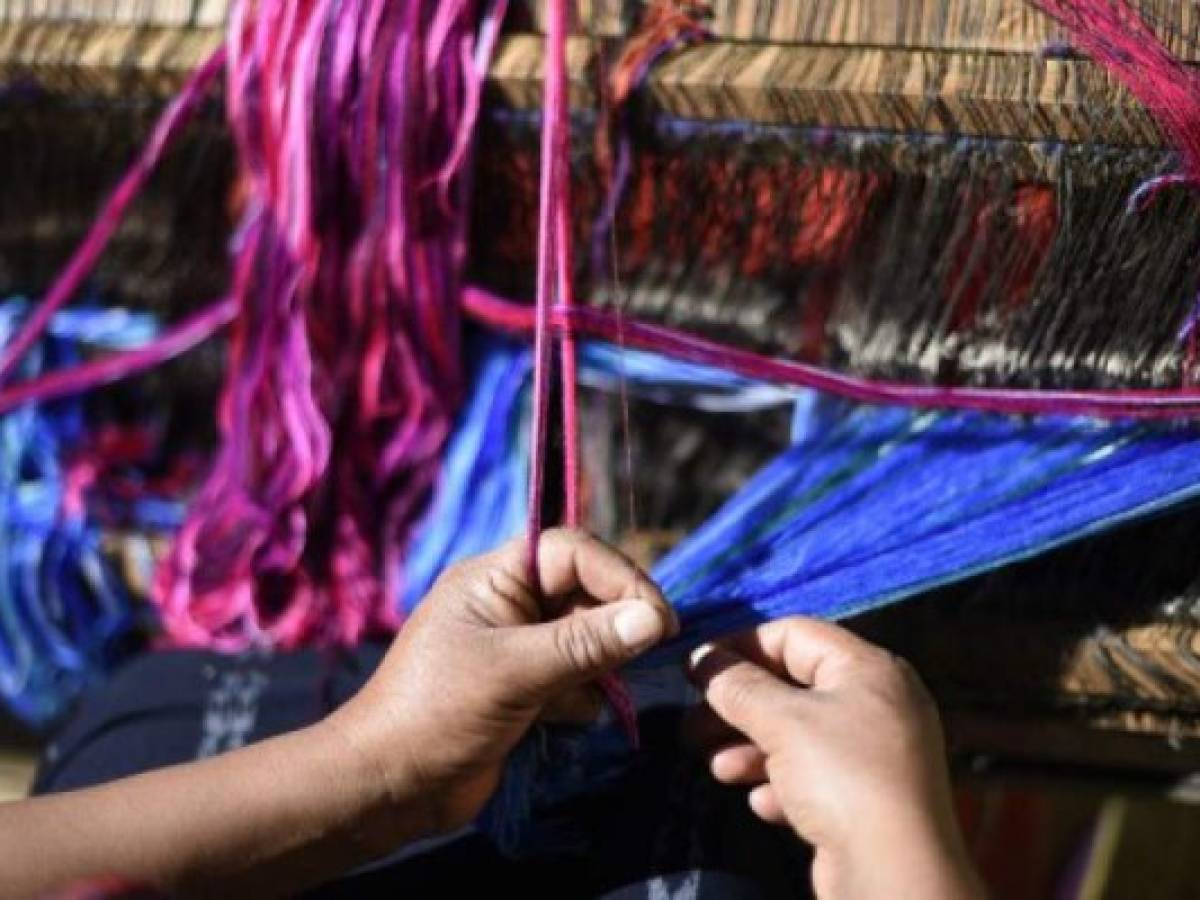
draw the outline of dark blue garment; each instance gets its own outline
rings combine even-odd
[[[313,896],[470,896],[484,889],[489,896],[646,898],[650,900],[689,900],[708,897],[759,898],[808,896],[808,854],[789,832],[763,825],[750,815],[743,792],[717,786],[678,743],[679,719],[691,691],[677,669],[640,672],[630,686],[640,712],[643,749],[636,753],[614,743],[615,726],[606,722],[586,731],[544,727],[537,740],[547,753],[538,770],[553,783],[538,790],[531,826],[515,856],[500,852],[487,834],[476,828],[414,845],[313,892]],[[229,657],[195,651],[159,653],[138,658],[117,672],[107,685],[86,696],[75,716],[46,750],[34,791],[46,793],[82,787],[213,754],[308,725],[350,697],[370,675],[382,655],[382,648],[366,647],[352,654],[323,655],[317,652]]]

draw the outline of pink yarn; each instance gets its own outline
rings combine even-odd
[[[4,382],[44,332],[56,312],[70,300],[94,266],[129,208],[183,128],[194,116],[209,89],[215,82],[225,63],[224,48],[218,50],[190,76],[180,93],[167,107],[157,122],[145,146],[104,204],[88,233],[49,289],[41,302],[0,354],[0,383]]]
[[[393,630],[403,549],[435,479],[440,454],[463,388],[459,340],[460,269],[465,255],[466,169],[482,74],[475,60],[476,13],[470,0],[394,3],[381,0],[242,0],[233,6],[229,23],[228,113],[248,194],[247,213],[234,243],[234,296],[239,304],[219,418],[222,441],[213,468],[156,581],[156,597],[173,643],[235,649],[259,643],[287,648],[314,641],[352,644],[372,630]]]
[[[982,388],[914,384],[866,379],[787,359],[769,357],[719,343],[667,327],[628,320],[609,311],[583,306],[570,309],[556,308],[549,311],[548,329],[553,332],[567,331],[718,368],[763,381],[818,390],[860,402],[937,409],[967,409],[1005,414],[1054,414],[1156,420],[1182,419],[1200,416],[1200,390],[1065,390]],[[465,313],[482,324],[510,332],[528,334],[536,328],[535,311],[527,305],[502,299],[481,288],[468,287],[462,296]]]
[[[1102,65],[1124,84],[1155,118],[1170,145],[1180,152],[1183,175],[1194,184],[1200,177],[1200,73],[1182,62],[1168,49],[1138,9],[1125,0],[1033,0],[1036,5],[1057,19],[1070,31],[1073,45]]]
[[[100,386],[107,385],[155,367],[184,353],[202,343],[234,319],[238,308],[232,299],[224,299],[205,308],[146,345],[132,350],[116,352],[69,368],[54,370],[42,376],[0,389],[0,416],[27,402],[43,402],[82,393]]]
[[[548,0],[542,127],[534,343],[533,391],[531,425],[528,527],[530,576],[536,587],[538,576],[538,537],[544,527],[542,518],[547,448],[551,371],[553,363],[549,317],[551,306],[573,306],[573,276],[569,190],[569,129],[566,63],[567,7],[565,0]],[[579,524],[575,380],[575,349],[573,337],[564,332],[561,343],[564,441],[564,480],[567,524]]]
[[[570,202],[569,105],[566,59],[568,12],[566,0],[549,0],[544,79],[540,195],[534,341],[533,405],[531,427],[530,491],[528,517],[529,576],[533,585],[539,588],[538,539],[543,527],[542,509],[545,478],[552,359],[551,348],[550,311],[569,313],[574,307],[574,253]],[[581,524],[576,341],[572,329],[558,330],[562,401],[564,524],[574,527]],[[636,712],[629,690],[617,674],[607,674],[598,682],[621,726],[635,748],[640,743]]]

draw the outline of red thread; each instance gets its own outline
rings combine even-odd
[[[601,82],[603,96],[594,139],[595,161],[601,184],[609,191],[614,187],[617,135],[626,105],[640,86],[654,62],[665,53],[682,45],[704,39],[708,34],[699,22],[711,14],[709,5],[693,0],[652,0],[633,34],[624,42],[619,56]]]
[[[972,221],[950,252],[954,263],[947,285],[947,297],[954,307],[950,325],[957,331],[974,327],[990,284],[995,284],[1005,313],[1016,312],[1030,299],[1038,275],[1051,250],[1058,227],[1057,199],[1053,187],[1041,184],[1017,186],[1009,204],[1009,233],[1003,233],[996,200],[969,196],[963,204],[968,208],[975,206]]]

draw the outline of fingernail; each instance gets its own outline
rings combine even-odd
[[[705,643],[698,646],[691,651],[688,658],[689,667],[692,669],[698,668],[705,658],[715,649],[713,644],[709,643]]]
[[[630,602],[613,618],[613,628],[620,641],[631,651],[639,651],[647,648],[657,642],[663,635],[663,623],[657,611],[649,604],[639,601]]]

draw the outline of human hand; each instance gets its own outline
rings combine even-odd
[[[750,786],[749,803],[760,819],[790,826],[815,847],[813,882],[821,898],[975,898],[983,892],[968,862],[954,814],[939,719],[935,707],[916,674],[905,662],[832,624],[795,617],[768,624],[724,642],[699,648],[690,659],[690,673],[707,700],[690,722],[694,736],[708,750],[713,776],[725,783]]]
[[[525,540],[513,541],[497,551],[450,567],[441,577],[401,631],[375,675],[357,696],[328,719],[385,784],[388,805],[398,810],[420,809],[419,833],[441,832],[465,825],[478,815],[498,784],[506,757],[535,719],[548,712],[589,706],[580,689],[677,631],[677,620],[656,585],[626,557],[596,538],[579,531],[556,529],[542,534],[538,553],[540,592],[530,584]],[[394,825],[392,836],[413,837],[411,825]]]

